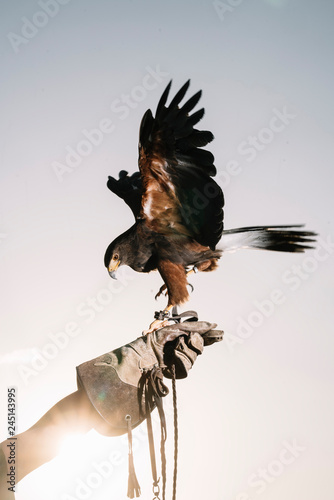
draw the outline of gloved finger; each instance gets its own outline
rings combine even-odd
[[[203,321],[195,321],[193,322],[186,322],[169,325],[154,332],[156,342],[162,346],[167,342],[173,341],[176,338],[181,335],[187,334],[188,335],[192,332],[196,332],[202,335],[204,340],[204,346],[212,345],[214,343],[221,341],[223,338],[223,330],[215,330],[216,324]]]
[[[180,336],[173,342],[167,343],[165,347],[165,362],[168,368],[164,370],[164,374],[167,378],[171,378],[171,365],[175,364],[176,377],[178,379],[187,377],[189,371],[192,367],[197,358],[198,354],[201,354],[203,350],[203,346],[204,342],[202,336],[196,332],[192,332],[189,336],[184,335]]]
[[[214,329],[217,325],[216,323],[212,323],[205,321],[190,321],[192,322],[187,322],[179,323],[178,326],[179,329],[185,332],[197,332],[202,335],[207,332]]]
[[[222,341],[223,337],[223,330],[215,330],[217,323],[211,323],[204,321],[199,321],[197,322],[185,322],[178,325],[179,329],[185,332],[197,332],[203,336],[204,342],[204,346],[211,345],[216,342]]]
[[[196,355],[202,354],[204,346],[204,344],[203,337],[197,332],[191,332],[186,340],[185,338],[185,340],[188,347],[192,350],[198,354]]]
[[[203,334],[204,346],[208,346],[213,344],[214,343],[219,342],[223,340],[223,336],[224,332],[221,330],[211,330],[207,332],[206,332]]]
[[[197,332],[202,335],[209,331],[214,329],[217,325],[215,323],[211,323],[204,321],[195,321],[193,322],[186,322],[168,325],[154,332],[156,340],[159,344],[163,344],[169,341],[173,341],[177,337],[186,333],[188,334],[191,332]]]
[[[184,332],[177,327],[180,325],[173,324],[164,327],[152,333],[154,337],[156,342],[162,346],[163,346],[167,343],[172,342],[178,337],[181,335],[184,335],[185,332]]]
[[[181,336],[178,340],[178,345],[174,352],[174,356],[175,374],[177,379],[182,379],[187,377],[189,371],[192,367],[197,358],[197,354],[191,350],[188,354],[184,350],[184,340]]]

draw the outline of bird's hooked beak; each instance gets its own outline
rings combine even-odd
[[[111,278],[116,279],[117,279],[116,275],[116,271],[118,268],[120,264],[120,260],[114,260],[113,258],[109,264],[108,268],[108,272]]]

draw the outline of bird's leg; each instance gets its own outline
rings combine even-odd
[[[169,323],[170,312],[173,307],[173,305],[168,305],[164,310],[159,312],[155,314],[155,318],[156,318],[150,325],[148,330],[143,330],[143,335],[145,335],[149,333],[151,333],[163,327],[168,325]]]
[[[169,324],[169,314],[174,305],[184,303],[190,298],[187,289],[187,285],[186,272],[184,267],[182,264],[178,264],[168,260],[159,260],[158,263],[157,268],[165,284],[168,294],[168,303],[166,308],[160,313],[156,313],[155,317],[155,321],[152,322],[148,329],[142,333],[149,333]],[[163,291],[164,287],[162,287]]]
[[[160,288],[158,292],[155,296],[155,301],[159,297],[165,292],[167,292],[163,295],[167,296],[168,294],[167,288],[166,284],[163,284]],[[187,278],[191,274],[199,272],[198,268],[196,266],[192,266],[194,267],[186,273]],[[191,290],[192,293],[194,289],[194,288],[192,284],[191,283],[187,283]]]

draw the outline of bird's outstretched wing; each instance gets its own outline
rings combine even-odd
[[[123,170],[119,172],[119,179],[117,180],[110,176],[108,178],[107,187],[114,193],[124,200],[126,204],[130,207],[136,219],[139,215],[141,210],[142,188],[142,184],[141,179],[140,172],[136,172],[130,176],[127,174],[129,173]]]
[[[224,200],[222,191],[212,177],[216,175],[213,155],[202,148],[214,139],[211,132],[198,130],[194,128],[204,115],[204,108],[189,115],[201,97],[200,90],[180,107],[180,103],[183,99],[191,81],[187,81],[177,93],[168,106],[166,105],[171,85],[171,81],[167,86],[158,104],[154,118],[150,109],[145,113],[141,122],[139,138],[139,167],[142,182],[141,217],[150,229],[160,234],[178,237],[189,236],[201,244],[214,248],[219,240],[223,230],[223,210]]]

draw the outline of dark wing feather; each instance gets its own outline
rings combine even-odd
[[[139,215],[141,210],[142,188],[142,183],[141,179],[140,172],[136,172],[129,177],[127,172],[123,170],[119,172],[119,179],[117,180],[110,176],[108,178],[107,187],[114,193],[124,200],[126,204],[130,207],[136,219]]]
[[[224,200],[222,190],[212,178],[217,174],[212,153],[202,148],[214,139],[211,132],[198,130],[194,127],[204,116],[204,108],[190,114],[202,95],[200,90],[184,104],[180,105],[189,87],[189,80],[176,94],[168,106],[166,105],[171,85],[171,81],[161,96],[154,118],[150,110],[144,114],[140,128],[139,139],[139,167],[142,178],[143,190],[141,216],[145,221],[149,228],[161,234],[191,237],[203,245],[214,248],[219,240],[223,230],[223,210]]]

